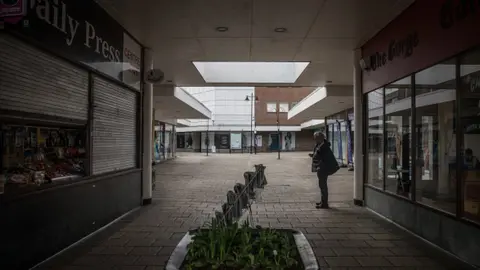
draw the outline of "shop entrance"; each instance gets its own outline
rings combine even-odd
[[[270,142],[271,140],[270,146],[270,150],[273,151],[278,151],[281,146],[279,138],[278,133],[271,133],[270,136]]]

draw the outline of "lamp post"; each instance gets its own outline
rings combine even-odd
[[[254,122],[253,116],[254,102],[258,101],[258,97],[254,95],[253,91],[251,94],[246,96],[245,101],[251,101],[251,105],[250,121],[250,131],[251,141],[250,150],[250,154],[252,154],[253,150],[254,139],[253,124],[253,120]]]
[[[206,156],[208,156],[209,152],[209,143],[210,145],[209,136],[209,124],[210,120],[208,118],[207,121],[207,129],[205,141],[206,147]]]
[[[279,115],[280,107],[278,103],[277,105],[276,113],[277,119],[277,127],[278,143],[278,155],[277,159],[280,159],[281,157],[281,139],[280,130]]]

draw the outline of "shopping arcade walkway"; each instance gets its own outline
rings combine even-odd
[[[51,265],[41,269],[120,269],[143,270],[163,269],[169,255],[188,229],[193,229],[207,220],[226,198],[225,194],[237,182],[243,182],[243,172],[252,169],[253,164],[262,163],[267,166],[266,173],[268,184],[261,196],[261,201],[254,204],[253,211],[256,224],[281,228],[295,228],[303,231],[312,244],[322,269],[464,269],[461,264],[383,220],[363,208],[353,207],[352,202],[352,173],[343,169],[329,179],[331,210],[318,210],[314,208],[318,189],[315,175],[310,172],[308,153],[282,153],[282,160],[277,160],[277,153],[252,155],[248,154],[215,154],[208,156],[198,153],[179,153],[179,158],[157,166],[157,182],[152,205],[144,207],[123,219],[100,234],[52,261]]]

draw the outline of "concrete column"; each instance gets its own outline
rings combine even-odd
[[[143,92],[143,148],[142,184],[142,199],[143,205],[150,204],[152,199],[152,170],[153,132],[153,84],[146,83],[145,82]],[[144,70],[147,71],[153,68],[153,58],[151,50],[145,49],[144,54]]]
[[[364,205],[364,161],[363,147],[364,143],[363,124],[362,85],[362,71],[359,63],[362,56],[361,49],[356,49],[354,52],[354,84],[353,88],[354,108],[354,175],[354,184],[353,193],[354,203],[357,205]]]

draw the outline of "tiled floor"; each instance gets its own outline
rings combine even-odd
[[[253,164],[262,163],[267,166],[266,173],[268,184],[253,208],[255,224],[279,228],[294,228],[303,231],[310,241],[317,256],[321,269],[393,269],[456,269],[469,269],[457,261],[418,240],[363,208],[352,206],[352,173],[343,168],[329,180],[331,210],[318,210],[313,207],[319,193],[315,176],[310,171],[308,153],[282,153],[282,160],[277,160],[277,154],[214,154],[207,157],[203,154],[179,153],[179,159],[157,166],[156,188],[152,205],[145,207],[126,217],[108,229],[55,259],[42,269],[115,269],[145,270],[163,269],[170,254],[186,231],[196,227],[207,221],[213,212],[219,208],[226,198],[225,194],[237,182],[243,182],[243,171],[252,170]]]

